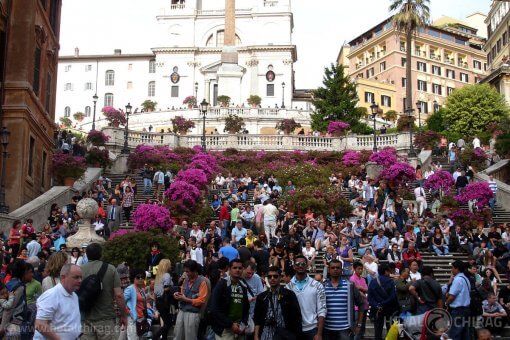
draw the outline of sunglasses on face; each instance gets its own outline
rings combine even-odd
[[[279,278],[279,275],[277,274],[275,275],[267,275],[268,279],[277,278]]]
[[[297,262],[296,261],[295,266],[299,267],[303,267],[307,265],[306,264],[305,262]]]

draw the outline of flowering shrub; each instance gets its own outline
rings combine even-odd
[[[301,126],[302,125],[298,123],[292,118],[290,119],[283,119],[277,123],[276,128],[277,129],[286,133],[292,133],[296,128],[300,128]]]
[[[88,133],[86,140],[86,141],[94,146],[104,146],[106,142],[108,142],[111,136],[105,135],[102,131],[92,130]]]
[[[352,151],[347,151],[343,154],[342,159],[342,164],[345,166],[359,166],[361,163],[361,158],[362,156],[360,152]]]
[[[129,233],[131,233],[135,231],[131,229],[118,229],[110,234],[109,240],[113,240],[115,238],[126,235]]]
[[[468,147],[462,151],[459,155],[459,159],[461,163],[464,167],[470,166],[474,167],[476,171],[484,170],[487,166],[487,162],[488,156],[482,148],[473,149],[472,147]]]
[[[142,167],[146,164],[157,167],[163,164],[168,164],[168,163],[181,161],[181,158],[172,150],[170,150],[168,146],[158,146],[154,147],[149,145],[138,145],[134,152],[130,153],[128,160],[128,164],[131,169],[137,169]]]
[[[200,193],[199,189],[195,186],[191,184],[187,183],[183,181],[176,180],[170,185],[169,189],[166,190],[164,194],[166,198],[172,201],[182,201],[183,204],[188,206],[188,208],[194,207],[200,197]]]
[[[195,127],[195,123],[193,121],[185,119],[185,118],[181,116],[177,116],[171,120],[174,132],[185,133],[190,129],[194,128]]]
[[[374,162],[379,165],[387,166],[391,166],[391,165],[396,163],[397,161],[397,153],[395,149],[393,148],[385,148],[381,150],[373,153],[369,156],[369,161]]]
[[[449,212],[449,217],[454,221],[456,225],[459,225],[471,228],[476,226],[477,222],[480,220],[480,216],[474,214],[468,210],[460,208],[458,208]]]
[[[196,101],[197,102],[195,97],[193,96],[188,96],[184,99],[183,104],[190,105],[196,105]]]
[[[339,135],[346,131],[346,130],[350,128],[350,125],[351,124],[340,121],[333,121],[329,123],[327,131],[331,134],[334,135]]]
[[[489,186],[488,182],[473,182],[475,183],[468,184],[460,195],[455,196],[455,198],[459,203],[464,204],[468,203],[470,201],[476,201],[476,208],[481,209],[487,205],[488,205],[490,199],[493,198],[493,193]]]
[[[427,178],[424,183],[424,187],[435,190],[441,190],[446,193],[448,193],[452,187],[455,183],[455,182],[451,174],[447,171],[439,170]]]
[[[440,140],[443,137],[438,133],[436,132],[431,130],[427,130],[427,131],[417,133],[414,140],[415,144],[416,145],[421,148],[426,149],[431,149],[436,146],[436,145]]]
[[[185,182],[193,185],[200,189],[205,189],[208,183],[208,180],[205,172],[201,169],[195,169],[191,168],[186,170],[182,170],[177,173],[176,180],[179,181],[183,181]]]
[[[86,168],[86,162],[84,157],[76,156],[71,155],[73,154],[65,154],[61,152],[55,152],[53,156],[52,168],[55,175],[61,182],[65,177],[70,177],[77,179],[81,177],[85,172]]]
[[[416,178],[415,169],[410,165],[406,163],[399,162],[394,164],[387,168],[385,168],[381,174],[382,178],[396,185],[400,185],[406,183],[414,181]]]
[[[109,122],[113,125],[124,125],[127,123],[127,119],[125,113],[110,106],[107,106],[102,109],[102,112],[108,122]]]
[[[153,204],[139,204],[135,210],[132,215],[132,219],[135,226],[135,231],[147,231],[154,228],[158,228],[165,232],[169,231],[173,227],[173,223],[171,219],[169,210],[165,207]]]
[[[102,168],[106,168],[112,165],[112,161],[111,161],[109,156],[109,152],[106,148],[102,150],[97,147],[92,147],[88,152],[86,156],[86,160],[88,164],[101,166]]]

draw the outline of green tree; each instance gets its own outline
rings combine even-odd
[[[398,115],[397,111],[393,110],[388,110],[385,114],[384,112],[384,117],[386,120],[393,121],[393,122],[397,120],[398,116]]]
[[[462,136],[472,136],[475,134],[483,133],[491,123],[496,123],[504,121],[510,115],[510,109],[503,96],[488,84],[477,84],[475,85],[469,85],[455,91],[448,97],[444,110],[444,126],[450,131],[458,133]]]
[[[429,115],[429,116],[426,120],[427,127],[431,130],[439,133],[444,131],[446,130],[444,124],[444,108],[440,108],[440,109],[433,113]]]
[[[402,33],[405,34],[406,40],[406,75],[407,82],[406,89],[406,104],[405,110],[413,107],[412,94],[412,75],[411,71],[412,61],[411,46],[413,36],[416,35],[418,28],[426,26],[430,19],[429,5],[429,0],[392,0],[389,10],[392,12],[396,12],[393,18],[393,23],[398,33]]]
[[[349,123],[352,127],[358,123],[361,113],[356,107],[358,100],[355,83],[351,82],[349,78],[344,72],[344,66],[331,64],[331,67],[326,67],[323,82],[324,87],[320,87],[313,92],[312,102],[316,109],[315,113],[311,114],[311,125],[312,129],[325,132],[330,121],[343,121]]]

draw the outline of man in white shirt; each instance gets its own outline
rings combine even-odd
[[[153,180],[156,186],[155,195],[156,198],[159,198],[160,191],[164,188],[164,174],[161,168],[155,173]]]
[[[190,237],[195,237],[197,246],[200,247],[202,246],[202,242],[204,235],[204,234],[197,222],[193,222],[192,225],[192,229],[190,233]]]
[[[215,179],[215,182],[218,189],[222,189],[225,183],[225,179],[222,175],[221,173],[217,175]]]
[[[415,198],[419,205],[418,210],[419,208],[419,216],[422,216],[423,212],[423,211],[427,209],[427,204],[425,192],[422,186],[420,185],[421,186],[417,186],[414,190]]]
[[[472,142],[473,148],[473,149],[480,148],[481,146],[480,139],[476,136],[474,136],[474,138]]]
[[[27,255],[28,257],[32,257],[37,256],[37,255],[41,250],[41,246],[37,241],[37,237],[34,233],[30,235],[29,236],[31,240],[27,245],[26,247],[27,251]]]
[[[271,200],[267,199],[269,200],[264,201],[263,211],[264,221],[264,229],[268,240],[275,236],[276,223],[278,214],[279,214],[279,210],[272,204]]]
[[[77,339],[81,333],[81,322],[78,297],[75,292],[79,289],[82,281],[82,273],[79,266],[72,264],[65,264],[62,268],[60,274],[60,283],[43,293],[37,300],[37,314],[35,324],[36,331],[34,335],[34,340],[51,339]]]
[[[190,259],[195,261],[199,264],[203,266],[204,264],[204,257],[203,250],[202,248],[197,246],[197,241],[196,237],[192,236],[191,236],[188,241],[189,246],[190,258]]]

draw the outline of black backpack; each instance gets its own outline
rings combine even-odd
[[[99,297],[103,289],[102,280],[105,274],[108,267],[108,263],[103,263],[98,273],[87,276],[82,282],[80,288],[77,292],[79,300],[79,304],[80,310],[86,312],[90,311]]]
[[[483,309],[482,305],[483,299],[479,291],[473,283],[467,278],[466,279],[470,289],[470,304],[471,316],[479,316],[483,314]]]

